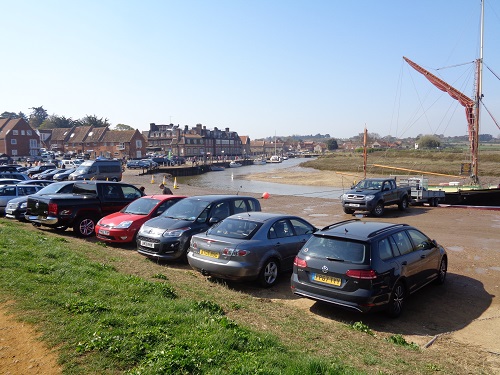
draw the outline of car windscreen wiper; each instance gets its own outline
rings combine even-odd
[[[344,262],[344,259],[337,258],[331,257],[326,257],[327,260],[332,261]]]

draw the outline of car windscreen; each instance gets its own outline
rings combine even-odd
[[[209,229],[207,233],[209,235],[214,235],[222,237],[232,238],[239,239],[251,239],[258,230],[263,224],[252,221],[237,219],[233,219],[227,218],[219,223],[219,224]]]
[[[362,264],[368,259],[366,245],[365,243],[354,241],[348,239],[324,236],[319,236],[313,235],[301,251],[308,256],[319,258],[324,258],[333,261],[337,261]]]
[[[161,216],[176,219],[182,220],[193,221],[197,219],[203,213],[208,213],[212,202],[203,200],[195,199],[183,199],[165,211]]]
[[[149,214],[158,203],[159,201],[158,199],[148,198],[141,198],[134,201],[120,211],[123,213],[141,215],[145,215]]]

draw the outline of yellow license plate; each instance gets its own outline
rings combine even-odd
[[[219,253],[214,251],[211,251],[200,249],[200,255],[202,255],[214,258],[219,258]]]
[[[317,273],[313,274],[313,280],[319,282],[337,286],[340,286],[341,284],[341,280],[340,278],[336,278],[320,274],[315,274]]]

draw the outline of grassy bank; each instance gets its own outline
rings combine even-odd
[[[374,151],[368,153],[367,160],[367,173],[376,175],[407,174],[395,169],[378,167],[374,164],[383,165],[389,167],[404,168],[413,170],[459,176],[461,172],[461,164],[469,162],[467,154],[462,150],[396,150]],[[363,155],[360,150],[359,152],[337,152],[326,155],[315,160],[308,161],[302,164],[303,166],[323,170],[327,170],[343,172],[350,172],[363,173]],[[480,154],[479,163],[479,176],[485,176],[500,177],[500,151],[496,150],[485,150]]]
[[[453,360],[437,353],[422,351],[398,336],[376,336],[361,322],[322,321],[276,301],[258,298],[237,291],[222,283],[210,283],[184,265],[161,266],[148,261],[134,251],[109,247],[92,242],[73,238],[71,232],[62,234],[35,229],[26,224],[0,219],[0,297],[2,301],[16,301],[12,308],[19,318],[35,325],[42,333],[43,340],[59,351],[64,372],[70,374],[286,374],[428,373],[438,371],[445,373],[459,373]]]

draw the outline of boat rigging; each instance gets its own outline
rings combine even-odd
[[[423,68],[406,57],[402,57],[410,66],[423,75],[436,87],[442,91],[447,92],[450,96],[458,101],[465,109],[468,126],[469,147],[471,156],[470,175],[471,181],[475,184],[479,184],[479,151],[480,109],[482,102],[483,95],[482,88],[483,62],[484,15],[484,0],[481,0],[481,17],[480,40],[480,49],[479,58],[475,60],[476,66],[476,82],[475,99],[470,98],[455,88]],[[499,129],[499,125],[489,111],[486,109]]]

